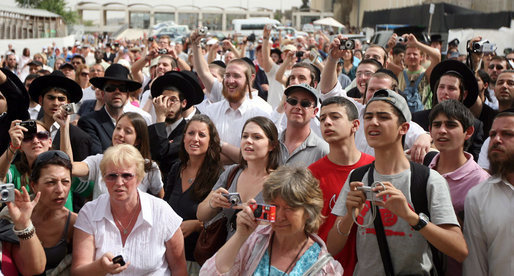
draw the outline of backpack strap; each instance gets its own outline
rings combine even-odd
[[[357,181],[362,181],[365,173],[368,171],[371,165],[372,164],[369,164],[355,169],[350,173],[349,180],[350,178],[349,183]],[[374,161],[373,162],[374,164]]]
[[[422,80],[425,74],[425,72],[422,72],[416,80],[415,83],[414,87],[417,88]]]

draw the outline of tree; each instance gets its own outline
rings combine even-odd
[[[18,6],[25,8],[30,8],[43,9],[57,14],[61,16],[66,24],[71,24],[77,22],[77,14],[69,9],[66,9],[66,5],[65,0],[16,0]]]

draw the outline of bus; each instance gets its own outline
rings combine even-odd
[[[254,17],[256,18],[240,19],[235,19],[231,22],[234,26],[235,33],[242,35],[247,36],[253,33],[257,36],[262,36],[263,30],[266,24],[272,24],[276,26],[281,26],[281,24],[278,20],[272,19],[265,17]]]

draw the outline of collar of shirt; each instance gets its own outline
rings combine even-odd
[[[169,136],[174,129],[182,122],[183,118],[181,118],[179,119],[175,122],[171,124],[166,124],[166,128],[167,136]]]
[[[249,107],[246,98],[238,108],[234,110],[230,105],[228,101],[225,99],[223,102],[222,111],[223,109],[225,114],[231,113],[235,113],[239,112],[241,116],[247,111]]]
[[[514,187],[512,183],[511,183],[507,180],[497,175],[493,176],[491,176],[489,180],[488,179],[489,183],[497,185],[502,185],[502,184],[508,187],[514,191]]]
[[[114,126],[116,126],[116,119],[113,118],[106,109],[105,106],[103,107],[107,114],[111,119]]]
[[[98,212],[94,212],[92,219],[94,221],[100,221],[104,219],[108,220],[114,225],[116,225],[112,214],[110,202],[109,198],[106,200],[97,200],[97,208]],[[141,214],[143,221],[147,223],[151,227],[153,224],[153,218],[151,212],[152,212],[151,208],[152,208],[146,195],[138,189],[137,192],[139,196],[140,200],[141,210]],[[105,196],[108,197],[110,196],[107,194],[103,194],[101,197]],[[99,211],[101,210],[106,210],[103,212]],[[136,228],[136,224],[133,228],[134,229]],[[136,223],[137,225],[137,218]]]
[[[197,110],[195,106],[193,106],[193,111],[185,118],[183,118],[187,121],[188,121],[196,114],[196,110]]]
[[[451,172],[443,174],[442,176],[446,178],[447,177],[455,181],[458,181],[463,179],[468,176],[468,175],[474,171],[475,167],[471,166],[472,161],[473,163],[473,158],[470,153],[464,152],[465,156],[466,156],[467,160],[462,166]],[[430,168],[434,169],[435,168],[439,160],[440,154],[439,152],[433,159],[429,165],[429,169]]]
[[[53,140],[54,140],[58,130],[60,129],[60,125],[56,122],[54,122],[50,127],[50,132],[52,139]]]

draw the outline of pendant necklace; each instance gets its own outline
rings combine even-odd
[[[127,227],[128,228],[129,228],[135,216],[134,214],[138,212],[137,211],[139,207],[139,195],[138,197],[138,201],[136,207],[136,208],[132,213],[131,219],[130,220],[126,228],[122,225],[121,221],[115,217],[115,219],[116,221],[123,230],[122,230],[124,235],[127,235],[128,231]]]

